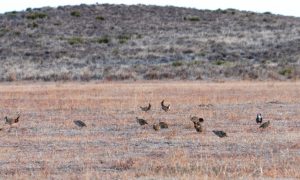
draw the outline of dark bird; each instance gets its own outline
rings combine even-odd
[[[168,128],[168,124],[164,122],[159,122],[159,124],[160,128],[165,129],[163,128]]]
[[[221,138],[226,137],[228,137],[226,133],[223,131],[221,131],[213,130],[214,134]]]
[[[201,122],[194,122],[194,128],[195,128],[197,132],[202,132],[203,131],[202,126],[200,123]]]
[[[9,117],[5,116],[5,124],[7,124],[11,125],[15,124],[19,122],[20,115],[19,114],[17,118],[7,118]]]
[[[149,102],[149,105],[145,107],[141,107],[140,105],[141,110],[145,112],[149,111],[151,108],[151,104]]]
[[[141,125],[145,125],[149,123],[145,120],[137,117],[136,118],[137,122]]]
[[[156,131],[160,130],[160,125],[155,123],[154,125],[153,123],[153,129]]]
[[[202,123],[203,121],[204,123],[204,119],[202,118],[200,118],[196,116],[192,116],[190,119],[193,123],[198,122]]]
[[[256,119],[256,123],[259,123],[257,124],[262,123],[262,117],[261,113],[258,113]]]
[[[79,127],[86,127],[86,125],[83,121],[79,120],[74,120],[73,122]]]
[[[266,122],[262,124],[261,124],[259,128],[263,128],[263,129],[267,128],[270,124],[270,121],[268,121]]]
[[[170,110],[170,104],[168,105],[164,105],[164,100],[162,100],[161,104],[161,108],[166,112]]]

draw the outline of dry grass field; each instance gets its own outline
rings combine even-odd
[[[241,178],[245,179],[268,178],[300,178],[300,82],[239,82],[217,83],[185,82],[120,82],[106,83],[91,82],[89,83],[27,83],[15,84],[4,83],[0,84],[0,115],[2,119],[0,135],[0,179],[29,179],[144,179],[209,179],[224,179]],[[204,118],[205,133],[197,133],[189,119],[190,115],[197,115]],[[19,112],[21,115],[19,124],[11,129],[4,122],[4,116],[15,117]],[[258,112],[262,113],[264,121],[271,120],[271,126],[263,130],[256,124],[255,119]],[[169,129],[153,130],[152,124],[163,120],[169,124]],[[159,104],[163,98],[167,104],[172,104],[169,112],[162,111]],[[213,134],[211,130],[224,130],[229,137],[220,138]],[[136,122],[136,117],[145,118],[150,124],[142,127]],[[86,122],[87,127],[80,128],[73,123],[74,119]],[[138,106],[146,106],[150,102],[153,108],[148,112],[142,112]]]

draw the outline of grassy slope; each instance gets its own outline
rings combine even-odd
[[[22,12],[11,12],[0,15],[0,56],[1,60],[0,75],[0,80],[43,80],[47,81],[58,80],[79,80],[102,79],[112,80],[135,79],[202,79],[206,80],[233,79],[282,79],[299,77],[300,19],[298,18],[273,15],[268,13],[260,14],[229,9],[213,11],[171,7],[111,5],[83,5],[52,8],[32,9]]]

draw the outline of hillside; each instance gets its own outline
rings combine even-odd
[[[28,9],[21,12],[10,12],[0,15],[0,81],[33,80],[55,81],[60,80],[148,80],[154,79],[197,80],[277,80],[296,79],[300,77],[300,18],[275,15],[267,12],[262,14],[231,9],[214,11],[172,7],[145,6],[141,5],[135,6],[99,4],[95,5],[66,6],[55,8]]]

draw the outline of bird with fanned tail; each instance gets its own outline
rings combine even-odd
[[[141,106],[140,105],[140,109],[145,112],[149,111],[151,108],[151,104],[149,102],[148,106],[143,107]]]
[[[164,110],[166,112],[170,110],[170,103],[169,105],[165,105],[164,102],[164,100],[161,101],[161,106],[162,110]]]

